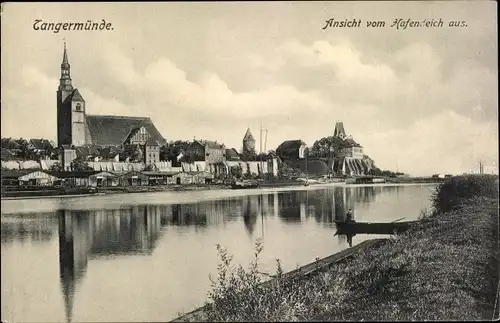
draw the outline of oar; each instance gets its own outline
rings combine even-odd
[[[391,222],[392,223],[405,219],[405,217],[398,219]]]

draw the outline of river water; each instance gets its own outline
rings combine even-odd
[[[434,185],[357,186],[343,185],[316,186],[289,189],[237,190],[182,192],[168,192],[85,197],[14,200],[1,200],[1,318],[3,322],[122,322],[167,321],[176,317],[180,311],[187,312],[204,304],[210,285],[209,274],[215,275],[219,259],[216,248],[217,243],[225,247],[234,258],[233,262],[247,267],[253,256],[253,246],[257,238],[262,237],[264,248],[260,260],[262,272],[275,272],[276,258],[279,258],[285,271],[290,270],[349,247],[345,236],[333,236],[336,230],[333,220],[343,218],[348,208],[352,208],[356,221],[389,222],[403,217],[407,220],[417,219],[421,210],[430,208],[429,199]],[[379,236],[358,235],[353,238],[353,245]]]

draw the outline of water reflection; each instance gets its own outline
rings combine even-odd
[[[275,219],[274,231],[270,231],[270,235],[279,239],[281,233],[276,231],[291,228],[292,235],[306,228],[297,226],[307,222],[314,226],[328,230],[332,229],[328,236],[331,242],[335,229],[334,220],[343,220],[348,208],[353,209],[355,217],[358,211],[368,213],[368,205],[372,207],[382,193],[387,192],[391,196],[398,195],[404,191],[405,187],[336,187],[327,189],[275,192],[266,194],[237,197],[194,203],[162,205],[137,205],[108,210],[58,210],[52,213],[2,214],[1,231],[2,249],[17,242],[22,243],[47,244],[58,236],[59,270],[61,289],[64,301],[65,315],[68,322],[73,321],[73,304],[75,295],[85,278],[89,264],[94,259],[111,259],[124,256],[151,257],[163,236],[171,229],[183,231],[206,232],[222,226],[220,233],[230,221],[235,228],[241,228],[251,240],[257,236],[264,235],[264,227],[265,219]],[[352,244],[353,236],[338,236],[339,245]],[[385,214],[391,207],[386,205],[388,200],[383,200],[384,210],[379,214]]]

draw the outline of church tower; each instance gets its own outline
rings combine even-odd
[[[344,139],[347,137],[344,129],[343,122],[339,121],[337,121],[335,126],[334,133],[334,137],[338,137],[342,139]]]
[[[57,134],[58,148],[62,145],[69,145],[80,146],[85,145],[85,101],[78,91],[79,90],[73,88],[70,72],[70,65],[68,59],[66,44],[66,41],[64,44],[63,59],[61,65],[61,73],[60,82],[57,93]]]

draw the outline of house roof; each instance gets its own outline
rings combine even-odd
[[[170,176],[175,175],[181,172],[179,171],[171,171],[167,172],[151,171],[144,171],[141,173],[147,176]]]
[[[1,178],[18,178],[25,175],[33,172],[38,170],[2,170],[1,173]]]
[[[102,148],[98,148],[99,152],[99,156],[103,157],[107,157],[110,158],[115,157],[118,153],[119,155],[119,149],[114,147],[100,147]]]
[[[1,146],[2,148],[13,149],[18,149],[20,148],[20,144],[18,141],[11,138],[2,138],[1,141]]]
[[[134,128],[139,128],[143,126],[154,140],[160,145],[163,145],[166,141],[157,129],[150,118],[146,117],[111,116],[97,115],[86,115],[86,122],[91,142],[94,144],[103,145],[112,145],[116,146],[121,145],[126,138]]]
[[[253,135],[250,130],[250,128],[248,128],[244,136],[243,140],[246,141],[255,141],[255,139]]]
[[[283,151],[288,150],[296,150],[300,148],[300,146],[306,143],[301,140],[289,140],[285,141],[281,144],[278,146],[277,150]]]
[[[348,147],[361,147],[361,145],[357,143],[354,139],[350,138],[348,138],[344,140],[344,142],[347,146]]]
[[[232,148],[230,149],[226,149],[226,157],[235,158],[239,158],[239,155],[237,151],[235,150],[237,149]]]
[[[149,137],[146,142],[145,145],[148,146],[159,146],[158,142],[155,140],[150,136]]]
[[[35,148],[35,149],[44,150],[51,149],[52,147],[51,143],[46,139],[31,139],[30,142]]]
[[[220,149],[224,148],[224,144],[218,143],[215,141],[207,141],[209,140],[205,141],[205,145],[209,148],[214,149]]]
[[[85,158],[89,156],[99,156],[99,152],[97,148],[93,146],[79,146],[75,147],[77,157],[81,157]]]
[[[44,172],[48,174],[54,176],[58,178],[73,178],[71,177],[78,178],[85,178],[100,172],[101,171],[46,171]]]
[[[81,102],[85,102],[85,101],[79,92],[78,89],[74,89],[68,97],[64,100],[63,104],[65,104],[69,102],[79,101]]]

